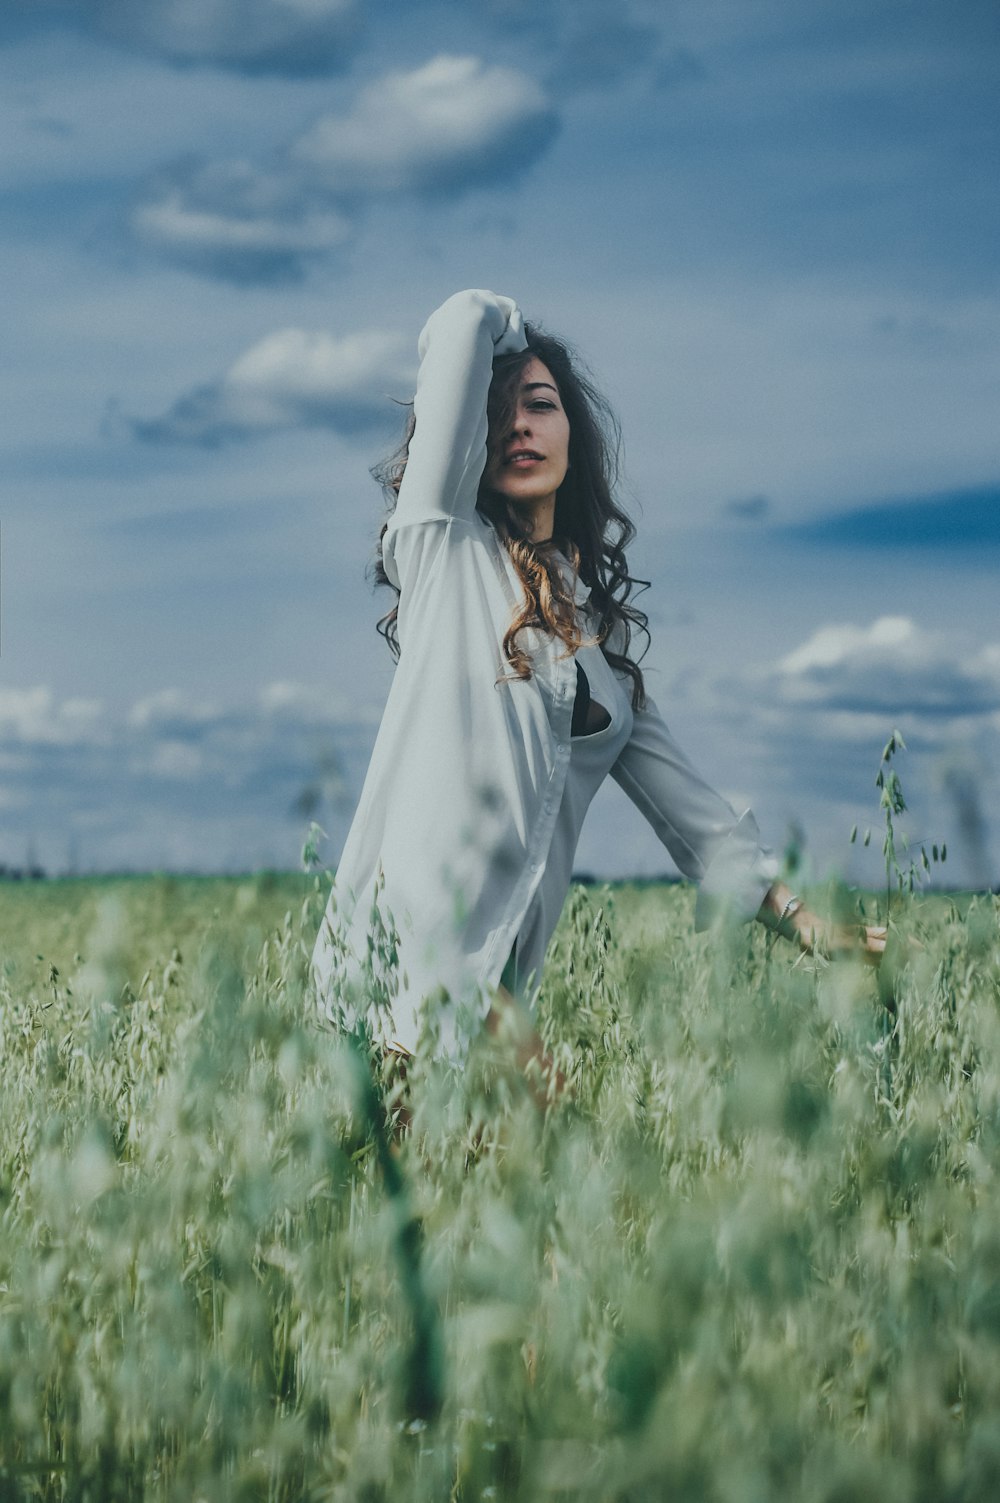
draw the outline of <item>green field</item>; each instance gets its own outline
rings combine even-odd
[[[966,1503],[997,1498],[1000,1458],[1000,959],[997,899],[900,898],[899,924],[924,944],[904,969],[889,960],[881,980],[855,966],[806,961],[756,927],[708,936],[692,932],[693,893],[683,887],[574,888],[546,969],[542,1030],[574,1090],[542,1116],[498,1044],[475,1049],[465,1069],[430,1064],[414,1072],[412,1133],[393,1151],[360,1054],[317,1021],[307,992],[307,961],[326,894],[322,879],[261,878],[83,880],[0,886],[0,1498],[231,1500],[677,1500],[709,1503]]]

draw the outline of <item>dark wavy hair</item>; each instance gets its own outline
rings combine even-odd
[[[643,632],[649,646],[648,617],[628,599],[634,590],[648,588],[648,582],[630,575],[624,551],[635,535],[634,525],[613,499],[621,468],[621,431],[614,413],[564,341],[526,324],[527,350],[495,359],[487,406],[490,452],[501,445],[513,419],[522,371],[533,357],[541,361],[553,376],[569,423],[569,470],[557,493],[552,540],[531,542],[514,504],[490,488],[483,474],[476,508],[492,523],[508,551],[526,598],[506,629],[502,648],[514,679],[531,678],[531,660],[516,640],[523,629],[535,626],[564,641],[567,656],[586,642],[597,642],[610,665],[632,679],[632,708],[643,709],[646,697],[642,672],[630,653],[633,631]],[[405,470],[415,422],[411,409],[403,440],[397,451],[371,471],[383,489],[392,515]],[[599,619],[594,637],[585,637],[578,624],[575,604],[554,553],[559,547],[591,591],[590,602]],[[399,657],[396,602],[376,624],[395,657]],[[388,515],[379,532],[374,569],[375,582],[395,590],[383,567],[382,548]],[[622,650],[612,650],[610,640],[614,634]]]

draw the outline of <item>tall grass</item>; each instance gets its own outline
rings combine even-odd
[[[318,881],[69,883],[35,898],[5,892],[0,966],[0,1499],[410,1500],[572,1498],[586,1500],[955,1500],[992,1499],[1000,1466],[1000,974],[997,901],[900,897],[899,923],[919,926],[925,948],[894,976],[889,1021],[873,975],[852,966],[804,962],[759,929],[696,936],[686,889],[574,889],[547,964],[539,1024],[573,1091],[541,1116],[498,1041],[481,1043],[463,1068],[418,1060],[410,1080],[413,1127],[397,1149],[365,1059],[317,1019],[306,968],[326,892]]]

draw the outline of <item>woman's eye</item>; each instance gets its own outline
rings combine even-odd
[[[555,410],[555,404],[549,401],[538,399],[529,404],[531,410],[536,411]]]

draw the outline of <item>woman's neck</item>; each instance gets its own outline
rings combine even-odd
[[[529,541],[536,544],[552,541],[555,517],[555,494],[539,501],[528,507],[512,507],[516,514]]]

